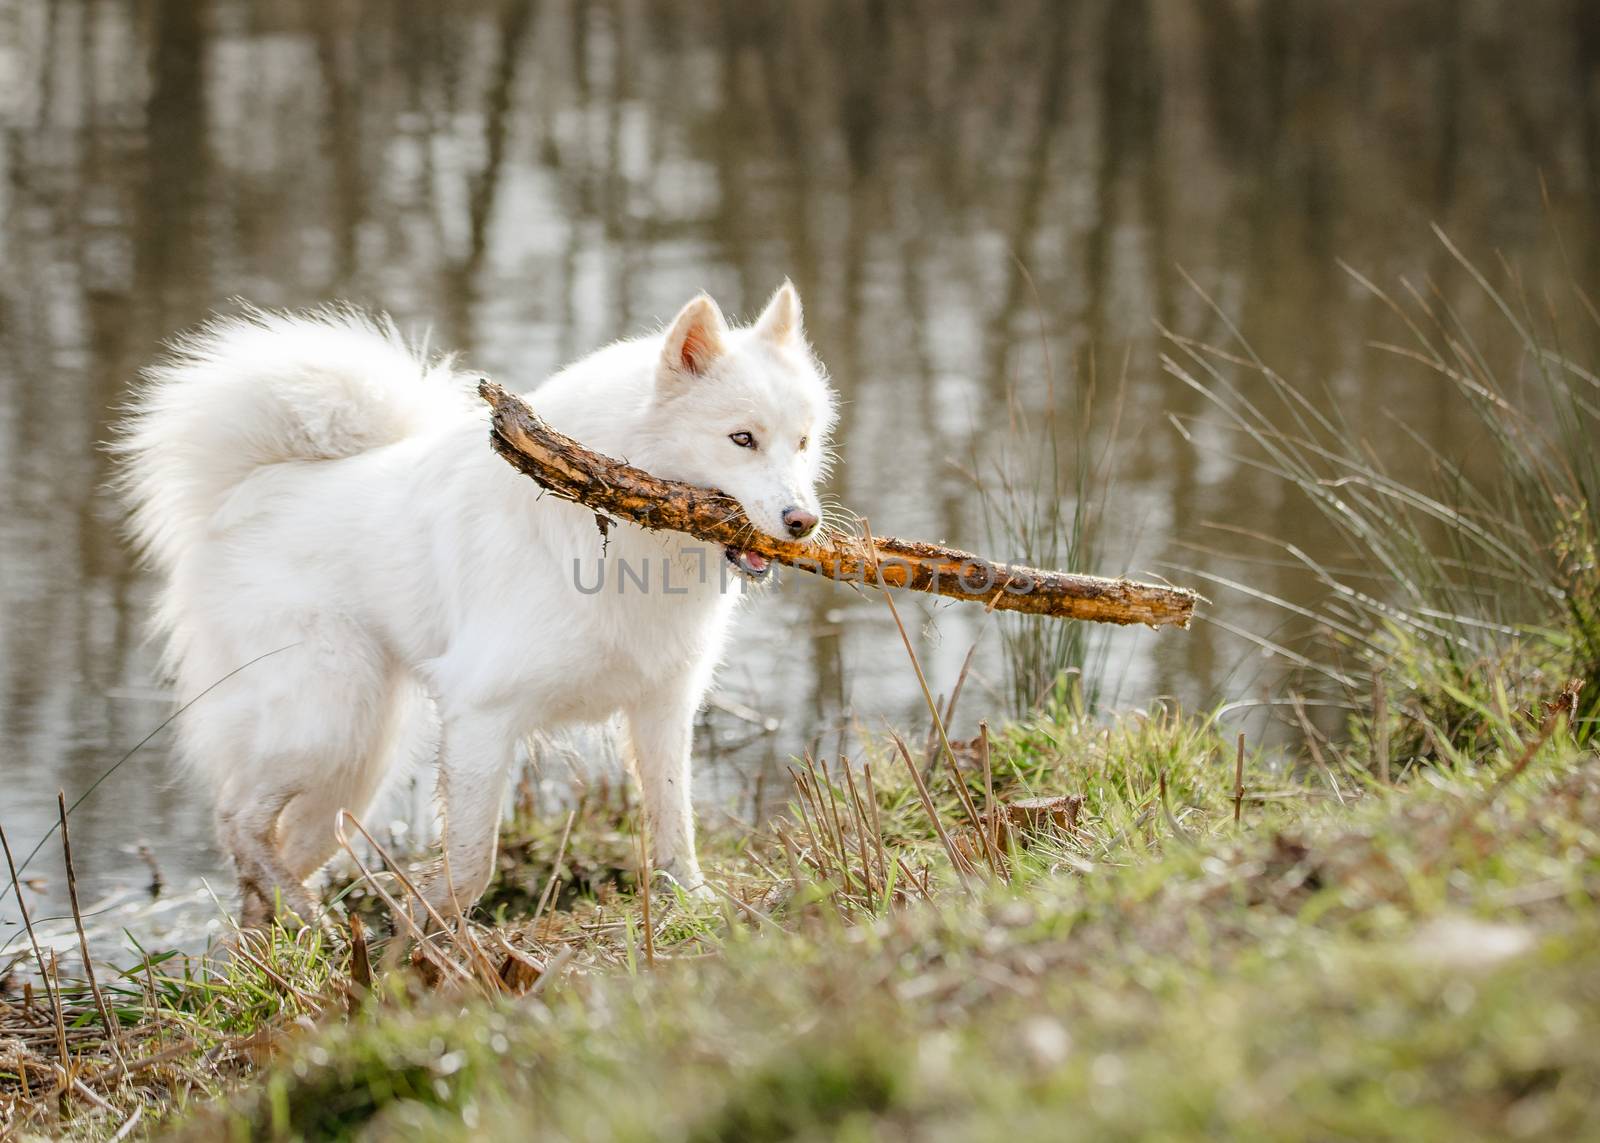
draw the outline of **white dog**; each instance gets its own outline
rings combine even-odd
[[[714,550],[686,536],[618,525],[603,539],[592,512],[547,495],[490,450],[486,413],[466,377],[406,346],[391,325],[339,310],[296,316],[257,313],[208,325],[150,371],[117,449],[138,540],[165,580],[158,618],[181,702],[200,698],[179,720],[180,755],[214,785],[221,843],[237,864],[248,925],[266,921],[279,901],[306,917],[314,904],[303,883],[333,855],[337,811],[363,812],[418,725],[416,704],[430,698],[437,717],[444,855],[424,881],[424,893],[440,909],[475,902],[491,878],[501,806],[516,743],[530,732],[624,716],[655,865],[689,888],[701,886],[690,798],[691,722],[718,662],[741,585],[769,571],[756,553]],[[804,537],[818,526],[817,484],[834,415],[833,396],[802,332],[800,298],[786,282],[751,327],[730,329],[712,298],[696,296],[662,333],[609,346],[558,373],[528,397],[551,425],[589,446],[665,477],[724,489],[758,529],[778,538]]]

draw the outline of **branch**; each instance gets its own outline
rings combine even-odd
[[[989,605],[998,610],[1109,623],[1188,627],[1198,595],[1187,589],[1044,570],[989,561],[970,553],[929,543],[881,537],[838,536],[807,542],[777,540],[754,529],[733,499],[722,492],[658,478],[618,460],[596,453],[551,428],[519,397],[484,379],[478,393],[493,408],[491,446],[510,464],[556,496],[646,528],[676,530],[709,542],[744,551],[837,580],[903,588]]]

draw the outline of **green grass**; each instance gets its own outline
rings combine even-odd
[[[1277,482],[1321,519],[1331,543],[1314,553],[1243,527],[1227,527],[1232,547],[1249,542],[1304,572],[1308,606],[1289,605],[1288,618],[1310,623],[1301,688],[1356,699],[1355,737],[1382,740],[1388,729],[1409,737],[1417,758],[1437,757],[1443,743],[1481,736],[1492,723],[1460,695],[1482,696],[1486,677],[1500,680],[1509,703],[1525,708],[1569,679],[1594,679],[1600,671],[1600,378],[1575,352],[1595,346],[1600,312],[1575,281],[1561,294],[1531,291],[1510,266],[1490,275],[1472,263],[1436,228],[1435,235],[1478,305],[1515,350],[1492,359],[1479,348],[1484,330],[1468,328],[1457,305],[1434,284],[1400,281],[1392,292],[1351,271],[1355,283],[1391,309],[1394,340],[1372,346],[1396,389],[1433,395],[1458,427],[1447,443],[1432,444],[1403,421],[1396,422],[1413,447],[1377,451],[1326,379],[1292,381],[1262,357],[1218,309],[1230,339],[1220,347],[1169,333],[1165,371],[1201,396],[1233,462]],[[1586,736],[1600,719],[1600,686],[1582,691],[1575,723]],[[1401,705],[1374,702],[1373,675],[1386,676]],[[1282,603],[1241,583],[1216,580],[1223,588]]]
[[[158,1061],[120,1084],[103,1050],[76,1049],[76,1066],[117,1114],[78,1103],[37,1105],[29,1122],[50,1134],[103,1139],[141,1105],[147,1126],[190,1139],[523,1137],[693,1140],[879,1138],[1572,1138],[1600,1109],[1600,838],[1600,761],[1561,719],[1499,713],[1492,680],[1477,701],[1493,733],[1386,787],[1353,757],[1302,773],[1252,754],[1236,800],[1233,743],[1212,717],[1166,708],[1099,719],[1059,703],[993,735],[987,777],[979,747],[963,743],[935,772],[925,801],[896,751],[873,756],[869,807],[865,772],[802,770],[795,818],[755,834],[708,831],[705,862],[730,898],[712,906],[658,893],[646,939],[626,806],[592,799],[561,848],[566,820],[519,819],[506,830],[506,862],[473,935],[438,945],[456,975],[419,956],[403,936],[373,945],[374,984],[363,989],[346,935],[283,934],[206,968],[159,957],[109,984],[132,1061]],[[1065,793],[1081,798],[1071,828],[1016,829],[991,861],[981,839],[992,806]],[[536,983],[499,987],[502,940],[546,966]],[[535,924],[532,917],[552,869],[566,885]],[[77,996],[74,1022],[91,1028],[90,1004]]]
[[[1527,757],[1534,736],[1482,766],[1444,771],[1397,790],[1348,786],[1345,805],[1301,786],[1298,798],[1257,798],[1283,785],[1254,773],[1241,826],[1232,825],[1231,763],[1198,719],[1126,719],[1107,730],[1059,714],[1013,730],[996,742],[996,775],[1009,796],[1029,787],[1085,793],[1080,829],[1012,852],[1011,883],[982,877],[969,898],[893,783],[882,792],[888,845],[936,868],[932,896],[873,917],[829,907],[829,891],[733,866],[735,891],[770,908],[770,920],[710,909],[661,921],[653,969],[637,954],[637,901],[619,894],[598,914],[634,920],[633,935],[594,937],[579,955],[596,966],[569,970],[532,999],[390,992],[351,1019],[335,1011],[312,1032],[291,1034],[259,1078],[187,1120],[187,1137],[509,1137],[719,1140],[870,1138],[1573,1138],[1600,1108],[1600,912],[1600,765],[1561,728]],[[1156,787],[1168,773],[1167,810]]]

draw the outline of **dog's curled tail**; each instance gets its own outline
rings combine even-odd
[[[232,491],[256,471],[278,463],[342,459],[400,440],[465,407],[461,391],[449,381],[449,362],[428,365],[423,350],[408,346],[391,322],[341,308],[294,315],[251,310],[238,317],[220,318],[177,340],[166,358],[146,370],[119,437],[110,446],[120,468],[115,482],[131,507],[134,537],[158,566],[170,569],[201,537]]]

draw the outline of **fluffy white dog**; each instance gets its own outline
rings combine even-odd
[[[617,525],[603,541],[591,512],[542,493],[489,449],[487,417],[466,376],[409,348],[391,325],[342,310],[300,315],[255,314],[212,322],[150,370],[117,448],[137,539],[164,580],[158,618],[182,703],[219,683],[179,719],[180,756],[215,789],[220,841],[237,863],[246,924],[263,924],[280,904],[308,917],[314,904],[303,883],[333,855],[337,811],[363,812],[420,723],[419,703],[435,711],[444,853],[422,884],[435,906],[471,905],[490,880],[502,801],[517,741],[528,733],[623,715],[655,864],[689,888],[701,886],[690,797],[691,722],[723,649],[732,609],[745,584],[770,570],[758,554],[714,549],[685,536]],[[803,334],[798,294],[785,282],[752,326],[730,329],[712,298],[696,296],[661,333],[611,345],[561,371],[527,398],[562,433],[661,476],[719,488],[737,498],[754,527],[781,539],[809,535],[820,519],[816,488],[835,411],[832,394]]]

